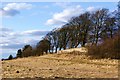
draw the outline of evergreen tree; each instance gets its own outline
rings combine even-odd
[[[8,58],[8,60],[14,59],[13,58],[13,56],[11,54]]]
[[[22,50],[20,48],[17,52],[17,58],[20,57],[22,57]]]

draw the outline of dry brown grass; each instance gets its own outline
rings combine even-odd
[[[20,58],[13,60],[6,61],[2,61],[2,71],[3,69],[2,77],[5,78],[13,78],[30,77],[43,77],[52,78],[57,77],[74,78],[117,78],[118,76],[118,60],[104,59],[90,59],[82,53],[77,51],[73,51],[73,52],[52,54],[49,54],[37,57],[21,58]]]

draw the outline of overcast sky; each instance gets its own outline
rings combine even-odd
[[[2,23],[0,23],[0,32],[2,32],[2,34],[0,34],[0,47],[2,47],[2,58],[7,58],[11,53],[14,57],[16,54],[17,50],[21,48],[26,44],[34,45],[39,41],[41,40],[44,35],[53,29],[56,28],[60,27],[61,25],[66,23],[70,18],[74,16],[78,16],[80,14],[85,12],[86,11],[93,11],[100,8],[106,8],[110,10],[111,11],[113,11],[117,9],[117,2],[75,2],[77,3],[70,2],[66,3],[54,2],[31,2],[23,3],[25,2],[17,3],[11,3],[5,2],[7,3],[3,3],[0,7],[0,18],[2,18]]]

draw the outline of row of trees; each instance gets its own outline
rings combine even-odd
[[[104,8],[103,9],[99,9],[95,11],[90,12],[86,12],[82,14],[78,15],[80,16],[73,17],[65,24],[60,28],[56,29],[54,29],[50,32],[39,42],[38,43],[35,48],[33,48],[29,45],[25,45],[23,49],[19,49],[17,53],[17,57],[25,57],[32,56],[43,55],[44,52],[57,52],[59,50],[69,48],[75,48],[79,46],[84,46],[89,44],[90,45],[97,45],[102,42],[107,38],[111,38],[120,31],[120,1],[118,4],[118,10],[113,12],[109,12],[109,10]]]
[[[113,15],[114,14],[110,13],[108,9],[103,8],[93,12],[86,12],[82,14],[79,16],[71,18],[66,24],[61,27],[63,28],[55,29],[47,34],[45,37],[47,39],[51,42],[51,48],[52,52],[54,49],[56,53],[59,48],[59,50],[69,48],[75,48],[81,45],[81,46],[85,46],[87,44],[91,44],[91,45],[95,44],[96,45],[101,42],[107,38],[113,38],[113,35],[117,33],[120,28],[120,26],[116,24],[119,24],[119,19],[120,17],[117,18],[116,15],[118,15],[118,13]]]
[[[41,41],[37,43],[36,47],[33,48],[33,47],[29,45],[26,45],[22,48],[24,49],[19,49],[17,52],[17,57],[21,57],[20,58],[24,57],[35,56],[39,56],[44,54],[42,53],[47,53],[48,51],[49,49],[50,51],[50,42],[48,40],[45,39],[41,40]]]

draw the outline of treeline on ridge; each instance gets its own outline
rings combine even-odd
[[[41,41],[37,43],[36,47],[32,48],[32,46],[28,45],[26,45],[22,48],[24,49],[19,49],[17,53],[17,57],[22,57],[35,56],[39,56],[44,54],[45,53],[55,53],[59,50],[63,50],[67,49],[74,48],[81,46],[88,46],[89,51],[88,54],[91,55],[97,55],[101,56],[102,54],[102,58],[120,58],[120,55],[118,55],[118,53],[120,54],[120,34],[120,3],[118,6],[118,10],[114,12],[110,12],[109,10],[105,8],[99,9],[95,11],[90,12],[86,12],[82,14],[78,15],[80,16],[73,17],[65,24],[60,27],[62,28],[54,29],[52,31],[45,35],[45,36]],[[106,56],[107,55],[109,56]]]

